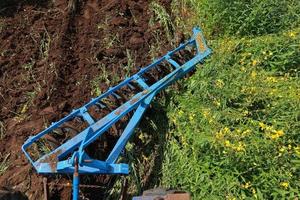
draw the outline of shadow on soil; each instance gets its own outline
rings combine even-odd
[[[136,195],[140,195],[143,191],[154,188],[160,185],[161,178],[162,174],[161,174],[164,157],[164,153],[166,146],[166,136],[169,128],[169,124],[165,106],[154,100],[147,112],[140,123],[135,135],[132,139],[132,144],[133,146],[131,151],[127,151],[125,156],[131,166],[131,183],[128,182],[129,188],[135,187],[137,191],[130,191],[130,189],[122,195],[121,199],[127,200],[132,198],[132,194]],[[165,105],[168,104],[166,99]],[[126,191],[126,187],[122,189]],[[168,98],[166,96],[164,98]]]
[[[27,5],[35,6],[36,7],[40,7],[44,8],[48,6],[50,2],[50,0],[0,0],[0,17],[12,17],[19,11],[22,6]]]

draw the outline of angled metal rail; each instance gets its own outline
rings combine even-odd
[[[29,137],[22,147],[24,154],[39,174],[49,174],[58,173],[73,174],[73,199],[78,199],[79,174],[128,174],[129,170],[128,165],[123,163],[116,163],[117,160],[145,111],[157,93],[169,85],[182,77],[195,68],[198,63],[202,63],[212,52],[207,46],[201,30],[198,28],[194,28],[192,38],[185,43],[173,50],[151,64],[143,68],[137,73],[130,77],[101,95],[93,99],[82,107],[75,110],[57,122],[52,123],[52,125],[35,136]],[[89,125],[88,127],[50,152],[34,160],[28,150],[32,145],[47,134],[51,134],[56,129],[66,122],[75,118],[79,118]],[[87,147],[107,131],[123,117],[134,110],[134,112],[122,134],[106,159],[107,160],[99,160],[91,158],[86,152]],[[137,84],[141,90],[132,96],[132,98],[99,120],[95,120],[89,112],[89,108],[93,106],[103,109],[106,105],[102,100],[110,96],[115,98],[119,98],[117,91],[124,87],[134,88],[133,82]],[[148,84],[144,75],[154,69],[160,70],[158,66],[165,62],[172,66],[172,70],[166,75],[152,84]],[[189,47],[193,47],[196,51],[195,55],[190,59],[181,65],[172,58],[176,53]]]

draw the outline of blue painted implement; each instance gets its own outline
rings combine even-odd
[[[179,79],[195,68],[198,63],[202,63],[212,52],[207,46],[201,30],[198,28],[194,28],[192,38],[172,51],[168,52],[166,55],[147,66],[134,75],[126,79],[122,82],[78,109],[74,110],[68,115],[59,121],[54,123],[49,127],[35,136],[30,137],[23,145],[22,149],[26,156],[38,173],[45,174],[62,173],[69,174],[73,174],[73,199],[78,199],[79,174],[128,174],[129,170],[128,165],[123,163],[116,163],[117,160],[145,111],[156,94],[167,86]],[[85,128],[68,140],[57,146],[43,155],[33,159],[32,154],[28,150],[32,148],[33,144],[42,139],[47,135],[50,135],[59,127],[73,119],[78,119],[87,124]],[[107,158],[104,160],[93,159],[87,154],[86,149],[90,144],[100,137],[117,123],[123,117],[132,112],[134,112],[123,132]],[[140,90],[124,103],[115,109],[110,111],[106,116],[96,120],[89,110],[92,107],[96,107],[101,110],[109,106],[104,100],[110,97],[117,99],[121,98],[120,89],[125,87],[133,89],[138,87]],[[162,73],[162,66],[167,65],[171,68],[166,75],[150,84],[146,74],[150,73],[154,69]],[[195,55],[191,58],[181,64],[173,58],[179,52],[188,48],[194,48]]]

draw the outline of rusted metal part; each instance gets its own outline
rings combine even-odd
[[[161,188],[155,188],[157,189],[153,189],[145,191],[144,191],[142,196],[137,197],[133,197],[133,199],[131,200],[190,200],[191,198],[190,194],[186,192],[173,190],[169,191]]]
[[[69,183],[54,183],[50,182],[52,183],[48,183],[46,184],[50,187],[73,187],[72,183],[68,182]],[[83,184],[79,184],[79,188],[93,188],[97,189],[98,188],[104,189],[108,188],[106,186],[92,185]]]
[[[130,105],[131,105],[137,102],[137,101],[141,98],[137,97],[130,100]]]
[[[119,115],[127,109],[126,105],[122,105],[121,107],[117,109],[114,113],[116,114],[114,115]]]
[[[56,172],[57,170],[57,164],[59,160],[58,161],[58,157],[62,152],[62,150],[60,149],[55,152],[46,156],[46,157],[40,160],[39,163],[49,163],[49,165],[51,169],[52,172]]]
[[[203,39],[201,35],[202,34],[197,34],[196,39],[198,46],[198,51],[202,53],[205,52],[207,48],[205,46],[205,42],[204,44]]]

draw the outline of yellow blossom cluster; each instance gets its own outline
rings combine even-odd
[[[296,37],[296,33],[294,32],[290,32],[289,35],[291,38],[295,38]]]
[[[279,81],[274,77],[268,77],[264,80],[266,80],[266,82],[272,83],[276,83]]]
[[[232,149],[233,150],[238,152],[245,151],[245,145],[244,143],[240,141],[236,144],[231,143],[229,140],[225,140],[224,145],[224,146]]]
[[[221,79],[217,79],[215,83],[216,87],[219,88],[223,88],[225,84]]]
[[[252,62],[252,66],[256,66],[259,62],[258,60],[254,59]]]
[[[252,71],[251,74],[251,78],[254,78],[252,79],[256,78],[257,74],[256,71]]]
[[[283,182],[281,182],[280,185],[282,187],[285,189],[287,189],[289,186],[289,182],[285,181]]]
[[[192,113],[189,115],[189,118],[190,122],[194,122],[194,121],[196,114]]]
[[[296,155],[300,157],[300,145],[299,145],[295,147],[294,146],[294,150],[296,154]]]
[[[283,130],[277,130],[273,128],[275,127],[269,126],[261,122],[259,122],[259,125],[262,130],[266,132],[268,137],[271,139],[275,140],[279,138],[284,135],[284,134]]]
[[[241,185],[241,187],[245,189],[249,189],[251,187],[251,183],[250,182],[246,182],[246,183]]]
[[[211,109],[205,109],[201,112],[203,116],[210,124],[214,122],[215,118],[215,115],[212,114],[210,110]]]

